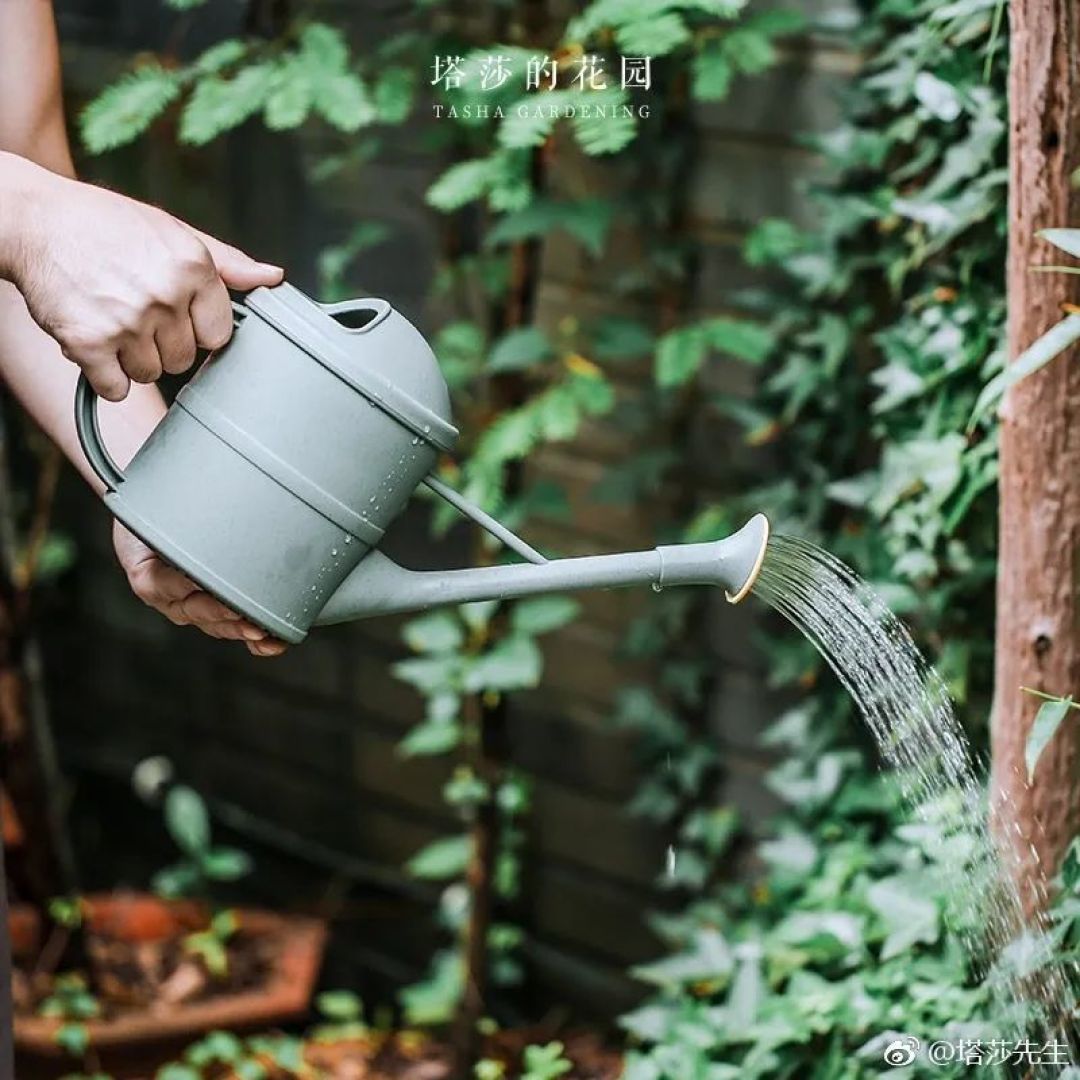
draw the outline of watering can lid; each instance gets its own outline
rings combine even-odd
[[[459,431],[452,424],[448,389],[435,357],[421,333],[385,300],[364,298],[335,304],[321,304],[287,282],[272,288],[260,287],[245,296],[244,305],[329,371],[422,438],[448,452],[454,449]],[[393,315],[398,334],[387,375],[372,366],[373,352],[364,335]],[[373,316],[363,324],[352,328],[341,319],[344,314],[367,311]]]

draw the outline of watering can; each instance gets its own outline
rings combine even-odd
[[[549,560],[432,474],[439,456],[453,451],[458,433],[452,423],[448,389],[431,348],[412,324],[384,300],[366,298],[322,305],[286,283],[256,289],[234,306],[236,327],[231,342],[206,360],[124,471],[115,464],[101,438],[94,391],[83,375],[75,393],[75,419],[84,454],[106,487],[104,501],[114,516],[166,560],[232,608],[283,641],[299,644],[312,626],[477,600],[502,599],[577,589],[632,585],[721,584],[735,603],[750,590],[760,568],[768,536],[768,521],[759,514],[728,539],[638,552]],[[522,557],[521,563],[421,573],[400,567],[378,549],[385,531],[421,483]]]

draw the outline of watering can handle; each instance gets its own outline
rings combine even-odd
[[[77,434],[83,451],[93,470],[105,485],[107,493],[115,492],[124,479],[123,473],[114,461],[105,446],[102,438],[97,409],[98,396],[85,374],[80,373],[75,394],[75,421]]]

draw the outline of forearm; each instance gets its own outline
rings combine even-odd
[[[32,321],[18,292],[8,283],[0,281],[0,374],[9,388],[50,439],[54,441],[89,483],[100,492],[102,486],[83,455],[75,432],[73,400],[79,369],[63,357],[57,344]],[[119,464],[125,465],[166,411],[163,401],[155,386],[134,384],[126,400],[119,404],[101,402],[99,406],[105,442]]]
[[[49,181],[44,169],[70,177],[74,171],[63,118],[58,55],[51,5],[41,0],[0,0],[0,217],[0,278],[10,278],[13,255],[33,214],[48,213],[48,204],[36,203],[32,195]],[[83,456],[75,431],[73,404],[78,368],[63,356],[58,345],[34,323],[19,292],[5,281],[0,281],[0,377],[48,436],[55,442],[94,488],[102,487]],[[164,403],[154,386],[137,386],[120,406],[102,405],[101,416],[105,439],[116,459],[125,465],[164,413]]]

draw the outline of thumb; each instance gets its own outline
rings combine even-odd
[[[238,249],[197,230],[193,230],[207,249],[224,284],[229,288],[241,291],[247,291],[260,286],[275,286],[284,279],[283,268],[270,264],[256,261]]]

